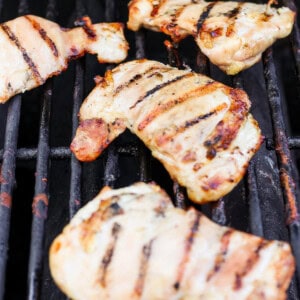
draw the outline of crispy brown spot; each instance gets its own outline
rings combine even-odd
[[[92,161],[96,159],[101,153],[110,143],[109,136],[109,131],[108,124],[102,119],[98,119],[90,119],[81,121],[79,126],[76,132],[76,135],[70,147],[72,151],[79,160],[84,161]]]
[[[31,24],[34,29],[37,30],[41,37],[46,43],[51,50],[54,56],[57,57],[59,56],[58,51],[56,45],[53,40],[49,37],[46,31],[42,28],[38,22],[29,16],[24,16]]]
[[[107,220],[115,216],[122,214],[124,214],[124,210],[123,209],[117,202],[114,202],[110,205],[105,209],[104,209],[103,213],[101,217],[102,220]],[[116,200],[115,200],[113,196],[112,201],[116,201],[117,201],[118,197],[117,196]]]
[[[195,163],[193,166],[193,171],[197,172],[198,170],[202,168],[203,164],[201,163]]]
[[[193,162],[196,161],[197,157],[197,156],[196,152],[192,151],[189,150],[189,152],[188,150],[182,159],[182,162],[185,163]]]
[[[75,25],[78,26],[82,27],[82,28],[86,34],[88,38],[92,40],[96,40],[97,36],[96,32],[89,17],[87,16],[83,16],[83,17],[75,21]]]
[[[191,225],[190,230],[185,240],[185,250],[181,261],[178,268],[176,281],[173,286],[176,290],[180,289],[180,285],[185,272],[186,266],[189,261],[190,257],[190,255],[195,238],[200,226],[200,220],[202,216],[203,215],[195,210],[194,211],[195,217]]]
[[[55,241],[52,247],[51,246],[52,252],[52,253],[56,253],[60,250],[61,246],[61,243],[59,241]]]
[[[139,272],[137,280],[135,286],[134,291],[136,295],[140,297],[142,294],[144,286],[144,284],[146,276],[149,263],[149,260],[151,256],[152,247],[154,239],[151,239],[149,243],[145,244],[142,249],[142,252],[140,262]]]
[[[220,28],[216,28],[215,30],[210,31],[210,34],[212,38],[215,38],[221,36],[223,33],[223,28],[219,27]]]
[[[48,198],[48,196],[44,193],[40,194],[39,194],[34,197],[32,205],[32,211],[34,215],[40,218],[44,218],[44,220],[47,216]]]
[[[204,146],[207,147],[207,159],[213,159],[219,150],[225,150],[229,147],[231,143],[235,138],[239,130],[241,125],[244,121],[248,112],[250,104],[246,95],[242,90],[228,88],[231,99],[231,104],[229,109],[226,113],[223,119],[217,125],[215,129],[209,138],[204,142]]]
[[[219,252],[216,256],[213,268],[209,271],[206,281],[209,281],[221,268],[224,263],[225,263],[226,259],[227,252],[230,241],[231,236],[234,231],[231,229],[227,229],[229,230],[225,231],[221,239],[220,244],[220,248]]]
[[[0,195],[0,205],[4,206],[8,208],[11,208],[12,200],[12,199],[11,195],[6,192],[1,192]]]

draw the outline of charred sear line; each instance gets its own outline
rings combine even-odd
[[[199,96],[199,97],[204,94],[208,94],[216,90],[219,85],[219,84],[213,81],[209,81],[206,85],[199,87],[197,87],[193,89],[186,92],[186,93],[179,97],[175,99],[171,99],[165,103],[162,103],[159,105],[152,111],[146,116],[144,120],[142,120],[138,126],[138,130],[142,130],[146,128],[153,120],[162,114],[170,110],[177,105],[184,102],[185,101],[190,99],[195,96]]]
[[[238,4],[237,2],[237,7],[236,7],[233,9],[223,14],[225,16],[231,19],[234,19],[240,12],[243,5],[243,2],[239,2]]]
[[[197,22],[197,33],[199,33],[201,31],[203,24],[205,21],[209,16],[210,12],[214,6],[217,2],[212,2],[208,4],[204,9],[199,18]]]
[[[102,219],[105,220],[109,219],[115,216],[122,214],[124,214],[124,210],[123,209],[117,202],[113,203],[109,206],[107,207],[103,213]]]
[[[219,122],[209,138],[204,142],[204,146],[208,148],[206,157],[209,159],[213,159],[219,150],[224,150],[228,149],[231,144],[236,137],[242,124],[245,120],[249,109],[249,104],[245,96],[243,91],[236,89],[230,89],[229,93],[231,100],[231,104],[223,119]]]
[[[240,271],[235,274],[235,278],[234,287],[233,285],[234,290],[238,290],[238,289],[242,288],[243,280],[244,277],[252,270],[255,265],[259,260],[260,255],[260,251],[267,245],[270,243],[266,240],[260,239],[256,249],[247,260],[245,265],[244,266]]]
[[[145,244],[142,249],[141,258],[140,264],[138,277],[135,286],[134,291],[136,295],[140,297],[142,294],[144,286],[146,276],[149,262],[150,256],[151,258],[151,253],[154,239],[151,239],[149,243]]]
[[[200,220],[202,216],[202,214],[198,212],[195,211],[195,218],[192,223],[190,229],[187,236],[185,240],[185,250],[181,261],[178,268],[177,277],[176,281],[173,285],[174,290],[179,290],[182,279],[183,278],[187,263],[188,263],[193,244],[194,244],[195,238],[200,226]]]
[[[59,56],[58,51],[56,45],[52,39],[48,36],[46,31],[42,28],[38,22],[28,16],[25,16],[25,17],[31,24],[34,29],[38,32],[41,37],[46,43],[51,50],[54,56],[57,57]]]
[[[186,77],[192,76],[192,73],[187,73],[182,75],[181,75],[174,78],[161,84],[156,85],[155,87],[149,90],[133,104],[130,108],[131,109],[135,108],[138,104],[145,100],[145,98],[146,98],[160,90],[165,87],[181,80]]]
[[[138,80],[142,78],[142,74],[137,74],[127,82],[126,83],[121,85],[116,88],[113,95],[115,96],[125,88],[130,86],[132,84]]]
[[[75,25],[78,26],[82,27],[82,28],[86,34],[88,38],[88,39],[95,40],[96,40],[97,36],[97,34],[92,24],[90,19],[86,16],[84,16],[75,21]]]
[[[210,281],[213,276],[219,271],[225,262],[226,261],[226,257],[231,236],[234,231],[231,229],[227,229],[229,230],[225,231],[221,239],[220,243],[221,245],[220,250],[215,259],[214,265],[210,272],[209,272],[206,280],[209,281]]]
[[[200,115],[190,120],[186,121],[185,122],[184,124],[176,128],[175,131],[168,134],[162,134],[164,135],[160,138],[159,139],[159,144],[161,145],[164,143],[168,142],[173,139],[178,135],[183,133],[186,130],[191,127],[196,125],[201,121],[206,119],[216,114],[226,108],[226,104],[222,104],[220,105],[212,111],[202,115]]]
[[[185,123],[182,127],[182,129],[188,129],[188,128],[193,126],[199,123],[200,121],[208,118],[217,113],[215,112],[217,111],[213,111],[206,114],[202,115],[201,115],[195,118],[185,122]]]
[[[229,22],[228,28],[227,26],[226,36],[229,36],[234,33],[235,29],[235,22],[240,11],[244,3],[240,2],[237,6],[236,8],[229,12],[227,16],[229,17],[228,24]]]
[[[114,223],[111,233],[112,235],[112,240],[108,246],[108,247],[102,259],[101,263],[99,281],[100,279],[100,284],[104,287],[106,287],[106,277],[108,268],[112,260],[116,245],[119,235],[120,232],[122,227],[118,223]]]
[[[36,65],[35,64],[30,57],[26,51],[26,50],[20,43],[18,39],[8,26],[6,24],[2,24],[0,25],[2,29],[5,33],[6,33],[8,37],[16,46],[20,51],[22,54],[25,61],[32,72],[34,78],[37,84],[43,84],[44,81],[39,72]]]
[[[159,70],[163,70],[163,68],[155,66],[153,66],[151,67],[142,73],[135,74],[135,75],[126,82],[125,83],[120,85],[115,88],[113,96],[115,96],[120,93],[123,89],[128,88],[132,85],[136,83],[145,76],[153,71]],[[151,76],[151,75],[152,74],[148,75]],[[169,68],[168,69],[169,71]]]

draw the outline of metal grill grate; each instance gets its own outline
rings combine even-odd
[[[139,180],[146,181],[154,180],[172,194],[177,206],[184,208],[192,204],[187,199],[183,188],[171,180],[160,164],[152,158],[147,149],[134,136],[127,132],[117,139],[95,163],[80,164],[71,153],[68,147],[78,125],[77,114],[82,100],[93,87],[92,77],[113,66],[98,66],[92,57],[88,56],[71,64],[69,70],[58,77],[48,80],[45,86],[23,95],[19,95],[0,107],[0,159],[2,163],[0,181],[0,299],[65,299],[51,280],[48,267],[48,248],[54,237],[81,206],[95,195],[101,186],[108,185],[117,187],[126,185]],[[300,132],[289,127],[294,121],[291,112],[299,107],[289,107],[288,94],[300,101],[297,91],[300,86],[300,39],[298,26],[296,24],[290,41],[286,38],[274,52],[269,48],[264,55],[262,62],[234,78],[226,76],[215,67],[208,63],[206,58],[197,50],[192,40],[188,39],[177,49],[166,50],[163,45],[164,35],[142,30],[136,33],[125,31],[131,47],[128,60],[145,57],[172,64],[187,64],[197,71],[205,73],[222,82],[245,89],[253,102],[252,111],[267,139],[251,162],[244,180],[229,195],[215,203],[197,207],[219,224],[228,225],[271,239],[290,240],[297,262],[297,271],[288,293],[290,299],[300,299],[300,251],[298,177],[297,163],[300,156]],[[70,27],[75,18],[88,13],[94,21],[127,21],[127,0],[47,1],[20,0],[17,5],[19,10],[14,9],[17,1],[0,1],[1,21],[27,13],[35,13]],[[287,48],[288,58],[285,62],[294,73],[287,80],[281,58],[275,51]],[[35,144],[24,142],[26,135],[34,134],[32,126],[39,123]],[[40,119],[26,126],[25,118]],[[284,4],[294,8],[295,4],[290,0],[284,0]],[[290,84],[296,87],[287,93]],[[16,271],[21,275],[15,279]],[[40,110],[30,108],[40,106]],[[24,236],[17,235],[24,232]],[[30,205],[32,201],[32,214]]]

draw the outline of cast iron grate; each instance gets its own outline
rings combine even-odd
[[[172,195],[177,206],[184,208],[192,204],[186,198],[184,189],[170,179],[159,163],[153,159],[146,148],[133,136],[127,132],[110,146],[96,162],[82,165],[71,154],[68,145],[78,125],[77,114],[82,100],[92,87],[91,79],[95,75],[113,66],[95,67],[95,60],[89,56],[71,64],[66,74],[49,80],[38,91],[16,96],[0,108],[0,158],[1,164],[0,189],[0,299],[65,299],[51,280],[48,267],[48,248],[54,237],[81,206],[95,195],[102,185],[119,187],[138,181],[156,181]],[[294,122],[293,113],[300,109],[291,105],[290,97],[300,100],[298,91],[300,84],[300,43],[299,30],[296,23],[291,38],[266,51],[262,62],[235,77],[228,77],[210,64],[196,48],[192,40],[188,39],[178,48],[164,49],[163,42],[166,36],[142,30],[136,33],[125,31],[131,47],[128,60],[145,57],[176,65],[187,65],[227,84],[244,88],[253,102],[252,111],[259,122],[266,139],[259,152],[251,162],[246,176],[234,191],[216,203],[197,207],[219,224],[227,225],[272,239],[290,240],[297,262],[298,268],[288,293],[289,299],[300,299],[300,251],[298,177],[298,160],[300,156],[300,131],[294,130],[289,124]],[[127,21],[127,0],[47,1],[20,0],[16,1],[0,1],[1,22],[28,13],[35,13],[64,25],[71,25],[76,18],[85,14],[91,15],[93,21]],[[35,143],[26,142],[26,137],[31,134],[36,135]],[[24,120],[32,115],[38,120],[28,125]],[[293,0],[284,0],[284,4],[296,8]],[[292,70],[293,75],[286,76],[285,70]],[[35,134],[32,128],[36,123],[39,127]],[[67,90],[65,95],[58,92],[61,88]],[[28,108],[36,105],[41,110]],[[282,57],[286,58],[286,52],[288,59],[282,63]],[[26,174],[30,174],[31,179],[26,180]],[[295,88],[288,90],[291,83]],[[26,232],[20,237],[19,232]]]

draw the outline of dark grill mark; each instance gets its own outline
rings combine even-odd
[[[75,21],[75,25],[78,26],[82,27],[82,28],[86,34],[89,39],[95,40],[97,37],[97,35],[95,29],[94,29],[92,24],[90,18],[86,16],[83,17]]]
[[[186,93],[179,97],[175,99],[172,99],[165,103],[163,103],[159,105],[152,111],[146,116],[144,120],[142,120],[138,126],[138,130],[143,130],[148,125],[156,118],[160,115],[168,111],[177,105],[195,96],[200,96],[206,94],[212,93],[214,91],[219,87],[219,83],[218,83],[214,81],[209,81],[208,83],[203,86],[200,87],[198,86],[195,88],[186,92]]]
[[[58,51],[56,45],[52,39],[47,35],[47,33],[40,25],[37,21],[33,19],[28,16],[25,16],[25,17],[31,24],[34,29],[39,33],[41,37],[46,43],[51,50],[54,56],[57,57],[59,56]]]
[[[168,81],[161,84],[156,85],[155,87],[148,91],[133,104],[130,108],[131,109],[135,108],[136,106],[146,98],[165,87],[171,84],[181,80],[182,79],[186,77],[188,77],[192,76],[192,73],[185,73],[187,74],[180,75],[171,80]]]
[[[233,32],[234,33],[235,22],[237,18],[238,13],[239,14],[242,7],[244,3],[243,2],[239,2],[241,3],[238,3],[237,7],[232,10],[229,13],[228,11],[228,15],[226,14],[229,18],[228,22],[229,24],[226,32],[226,36],[230,36]]]
[[[243,283],[242,281],[245,276],[251,271],[254,266],[258,261],[260,256],[259,254],[262,249],[267,245],[269,244],[269,242],[265,240],[261,239],[258,244],[257,248],[256,249],[249,258],[248,258],[244,267],[241,271],[236,273],[236,276],[234,286],[234,290],[237,290],[241,288]]]
[[[37,84],[40,85],[44,83],[44,81],[39,72],[36,65],[35,64],[27,53],[25,48],[23,48],[18,39],[8,26],[4,23],[0,25],[2,29],[7,35],[9,39],[13,42],[20,51],[22,54],[25,61],[32,72],[32,74]]]
[[[240,11],[242,6],[244,5],[242,4],[244,3],[241,2],[237,3],[237,7],[236,7],[230,11],[229,11],[223,14],[229,18],[233,19],[234,18],[238,15]]]
[[[126,82],[125,83],[120,85],[115,88],[113,96],[115,96],[119,93],[124,89],[129,87],[145,76],[153,71],[160,70],[160,71],[165,70],[169,70],[169,68],[164,68],[157,66],[153,66],[151,67],[143,72],[144,73],[139,73],[135,75]],[[148,75],[151,76],[152,74]]]
[[[197,33],[199,33],[201,31],[203,24],[208,17],[212,8],[214,7],[217,2],[212,2],[208,4],[204,9],[199,18],[197,22]]]
[[[207,147],[207,158],[212,159],[214,158],[218,150],[226,150],[230,145],[237,135],[243,122],[244,122],[248,112],[249,108],[249,103],[247,97],[243,91],[238,89],[230,89],[229,87],[228,91],[224,90],[224,92],[228,92],[231,99],[231,104],[228,110],[221,121],[219,122],[209,138],[204,142],[204,146]]]
[[[231,229],[227,229],[229,230],[225,231],[222,237],[220,242],[221,244],[220,250],[215,259],[214,265],[211,271],[209,272],[206,280],[209,281],[221,268],[224,263],[225,263],[226,259],[227,252],[230,241],[231,236],[234,231]]]
[[[149,243],[145,244],[142,249],[141,259],[140,264],[138,277],[135,286],[134,291],[136,295],[141,296],[143,291],[144,285],[145,280],[147,272],[149,261],[151,255],[152,247],[154,239],[151,239]]]
[[[182,279],[183,278],[186,266],[189,261],[192,248],[193,244],[195,240],[195,237],[199,229],[200,225],[200,220],[202,216],[202,214],[196,211],[194,211],[195,215],[195,218],[191,225],[190,230],[186,238],[185,243],[185,251],[181,261],[178,268],[177,278],[176,281],[173,286],[175,290],[179,290]]]
[[[227,107],[225,103],[223,103],[217,107],[212,111],[202,115],[200,115],[190,120],[187,121],[186,120],[184,124],[176,128],[175,131],[168,134],[162,134],[164,135],[158,137],[157,142],[158,145],[162,145],[167,142],[168,142],[173,139],[174,139],[175,136],[182,133],[187,129],[197,124],[201,121],[206,119],[216,114],[221,111]]]
[[[122,227],[118,223],[114,223],[111,234],[112,234],[112,240],[108,246],[108,247],[101,262],[100,275],[99,277],[100,283],[103,287],[106,287],[106,277],[108,268],[112,260],[117,241]]]
[[[109,206],[103,211],[102,220],[106,220],[118,215],[123,214],[124,214],[124,210],[123,209],[117,202],[113,203]]]
[[[198,116],[195,118],[185,122],[185,124],[181,127],[185,129],[186,129],[195,125],[199,123],[200,121],[208,118],[216,113],[216,111],[211,111],[213,112],[210,112],[206,114]]]
[[[136,81],[142,78],[142,74],[137,74],[127,82],[124,84],[117,87],[114,92],[114,96],[115,96],[124,88],[129,86],[135,82]]]

